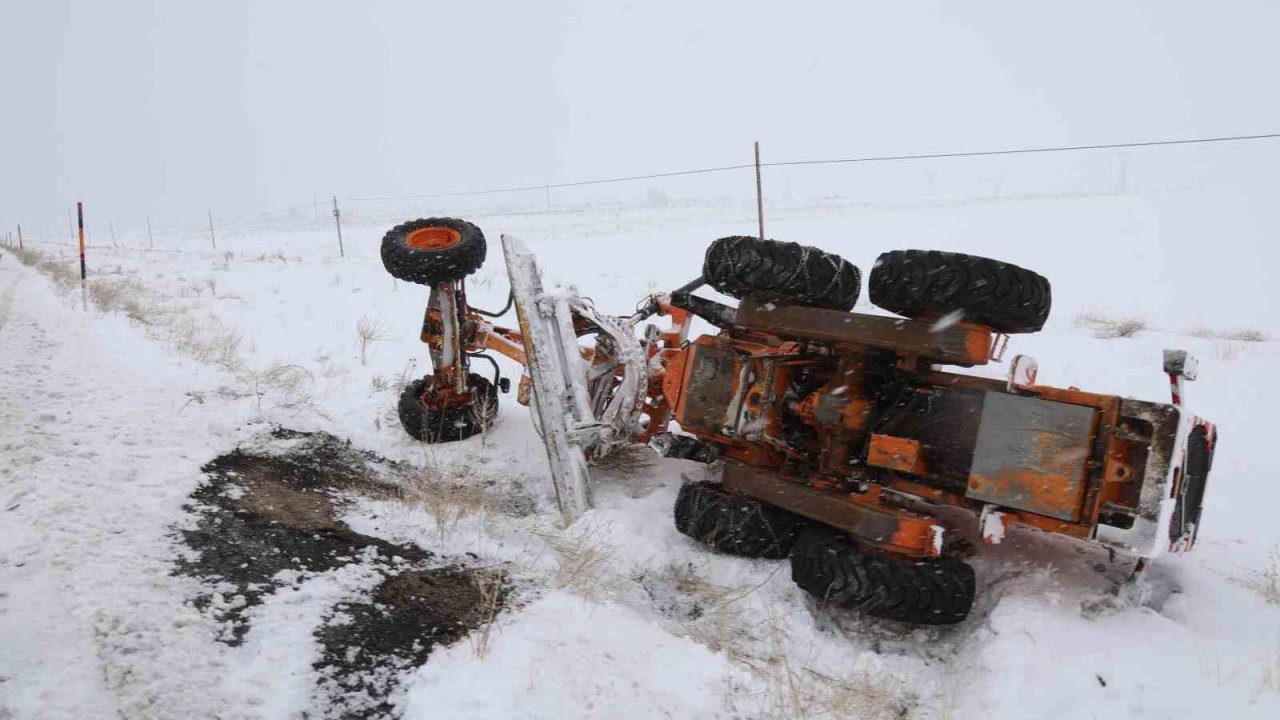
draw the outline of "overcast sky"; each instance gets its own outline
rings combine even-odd
[[[627,2],[329,2],[0,0],[0,107],[0,223],[49,223],[78,198],[122,224],[155,218],[200,217],[206,208],[242,215],[334,195],[392,195],[546,182],[742,162],[757,138],[774,159],[1085,143],[1275,131],[1280,127],[1280,10],[1275,2],[891,2],[705,2],[658,0]]]

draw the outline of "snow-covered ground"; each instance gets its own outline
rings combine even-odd
[[[835,201],[771,207],[768,235],[835,250],[867,271],[880,251],[908,247],[954,250],[1004,259],[1038,270],[1054,281],[1055,313],[1044,333],[1014,339],[1012,349],[1039,358],[1042,383],[1164,400],[1169,390],[1159,365],[1163,347],[1185,347],[1202,360],[1201,378],[1187,390],[1193,409],[1218,423],[1221,438],[1196,552],[1156,563],[1147,602],[1117,601],[1111,593],[1130,565],[1066,541],[1018,529],[974,558],[980,597],[969,620],[955,627],[913,629],[820,609],[790,582],[787,564],[712,555],[674,530],[669,513],[680,482],[704,474],[703,466],[671,460],[597,474],[596,508],[569,530],[556,529],[550,507],[525,518],[481,510],[457,518],[420,505],[367,498],[345,509],[344,520],[358,532],[509,566],[522,578],[522,600],[498,616],[487,649],[464,641],[435,651],[423,667],[404,672],[398,707],[405,717],[904,717],[943,718],[1280,717],[1280,492],[1269,391],[1280,344],[1188,335],[1194,326],[1225,332],[1254,328],[1276,337],[1280,299],[1266,281],[1279,267],[1251,210],[1273,192],[1246,190],[880,205]],[[0,254],[0,717],[297,717],[317,714],[311,633],[327,604],[362,590],[361,578],[325,577],[296,587],[259,610],[279,631],[234,648],[218,642],[218,623],[188,603],[200,588],[171,571],[184,500],[201,482],[200,466],[273,424],[334,433],[381,455],[468,482],[517,479],[537,489],[545,482],[545,457],[525,410],[504,395],[500,424],[484,438],[424,449],[399,429],[393,409],[400,382],[428,371],[418,338],[426,290],[394,281],[381,269],[377,242],[389,225],[425,212],[350,222],[345,228],[347,258],[339,259],[330,220],[220,233],[216,253],[196,238],[145,252],[146,239],[89,251],[94,297],[118,311],[84,310],[78,283],[58,287],[47,274]],[[550,283],[575,288],[606,311],[625,313],[648,292],[676,287],[698,274],[705,244],[719,236],[754,232],[753,208],[728,202],[718,205],[469,213],[490,237],[489,261],[468,287],[473,304],[495,310],[507,295],[497,236],[508,231],[529,240]],[[1145,320],[1150,328],[1130,338],[1099,339],[1072,320],[1088,310]],[[34,245],[70,270],[70,248]],[[363,320],[371,339],[362,352],[356,328]]]

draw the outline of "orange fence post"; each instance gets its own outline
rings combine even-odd
[[[86,271],[85,248],[84,219],[82,202],[77,201],[77,206],[79,250],[79,254],[82,284],[86,279],[87,275]]]

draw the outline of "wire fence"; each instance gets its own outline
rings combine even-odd
[[[115,231],[112,227],[113,244],[102,244],[100,228],[95,241],[85,246],[89,249],[104,249],[143,252],[216,252],[216,233],[228,230],[238,232],[298,227],[298,214],[310,211],[317,229],[326,221],[340,234],[344,215],[343,206],[393,202],[419,201],[509,195],[536,192],[546,193],[546,212],[551,210],[550,191],[616,184],[710,175],[754,169],[754,163],[717,166],[553,183],[519,185],[484,189],[443,191],[420,194],[331,198],[332,205],[317,198],[308,203],[219,219],[210,212],[208,227],[199,227],[193,222],[177,228],[165,227],[156,232],[148,218],[147,247],[129,247],[114,240]],[[772,161],[759,163],[761,168],[794,168],[994,157],[1221,144],[1280,139],[1280,132],[1192,138],[1155,140],[1081,145],[1067,145],[986,150],[920,153],[837,158]],[[73,228],[70,243],[54,240],[55,235],[46,224],[43,236],[15,239],[10,231],[3,236],[8,245],[29,244],[66,247],[78,247]],[[162,242],[209,240],[209,250],[155,247],[157,239]],[[142,237],[139,230],[124,233],[136,244]]]

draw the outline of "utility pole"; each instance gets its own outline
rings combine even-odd
[[[757,140],[754,145],[755,155],[755,164],[756,182],[758,211],[759,237],[762,242],[765,238],[763,204],[760,155],[760,144]]]
[[[340,217],[340,213],[337,201],[336,196],[333,196],[333,214],[337,231],[337,235],[340,248],[340,256],[345,258],[341,228]]]
[[[214,250],[216,251],[216,239],[211,211],[212,210],[208,210],[208,215],[211,243]]]
[[[22,229],[20,224],[18,224],[17,229],[19,245],[20,250],[23,249],[23,238]]]
[[[149,243],[150,248],[154,250],[154,241],[152,233],[152,229],[150,220],[149,215],[146,220],[147,224]]]

